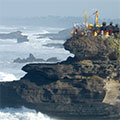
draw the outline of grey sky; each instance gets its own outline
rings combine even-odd
[[[56,16],[83,16],[85,8],[89,9],[88,10],[89,15],[90,14],[95,11],[94,10],[98,9],[100,14],[98,15],[102,18],[120,18],[120,0],[0,0],[0,17],[28,17],[45,16],[51,15]]]

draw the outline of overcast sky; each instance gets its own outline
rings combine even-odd
[[[99,10],[99,16],[102,18],[120,18],[120,0],[0,0],[0,17],[29,17],[46,16],[50,15],[57,16],[84,16],[84,11],[86,7],[88,9],[88,13],[90,14],[96,10]]]

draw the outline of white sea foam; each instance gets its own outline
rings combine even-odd
[[[37,33],[43,34],[46,33],[50,32],[50,33],[54,31],[58,31],[60,29],[58,28],[42,28],[38,27],[38,28],[29,27],[25,27],[25,28],[21,26],[22,27],[13,27],[14,30],[15,28],[23,32],[23,34],[28,36],[29,42],[19,43],[18,44],[16,39],[14,39],[0,40],[0,72],[4,72],[0,75],[3,77],[0,77],[0,81],[4,80],[9,81],[7,80],[11,81],[16,78],[12,76],[15,75],[19,80],[25,73],[20,69],[26,64],[13,63],[13,62],[16,58],[20,57],[21,59],[26,58],[28,57],[29,53],[31,53],[37,58],[42,58],[46,60],[47,59],[51,57],[56,57],[61,60],[64,60],[71,54],[63,48],[51,47],[43,46],[46,44],[54,43],[54,44],[58,43],[63,44],[64,42],[65,41],[57,40],[52,40],[48,38],[42,38],[38,39]],[[7,76],[4,74],[9,74],[9,77],[5,77]],[[5,28],[7,31],[9,27],[5,27]],[[2,30],[3,32],[5,31],[3,30]],[[8,80],[5,79],[7,78]],[[1,29],[0,31],[1,33]]]
[[[0,120],[58,120],[56,119],[50,118],[49,116],[45,115],[40,112],[37,112],[34,110],[23,107],[18,109],[16,108],[10,108],[0,109]]]
[[[0,39],[0,43],[1,45],[8,44],[12,44],[17,43],[17,39]]]
[[[0,72],[0,82],[9,82],[10,81],[17,80],[17,78],[12,74],[11,74]]]

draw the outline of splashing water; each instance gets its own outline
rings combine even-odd
[[[10,108],[0,109],[0,120],[56,120],[58,119],[53,119],[48,116],[43,114],[40,112],[37,113],[35,110],[30,109],[23,107],[18,109],[14,108]]]
[[[0,72],[0,82],[9,82],[10,81],[17,80],[17,78],[12,74],[11,74]]]

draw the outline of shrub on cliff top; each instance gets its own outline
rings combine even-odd
[[[105,39],[108,40],[112,48],[113,50],[114,48],[114,54],[110,54],[115,57],[116,57],[116,59],[120,60],[120,33],[117,38],[115,38],[112,36],[108,38]],[[111,57],[111,59],[112,59],[112,58]]]

